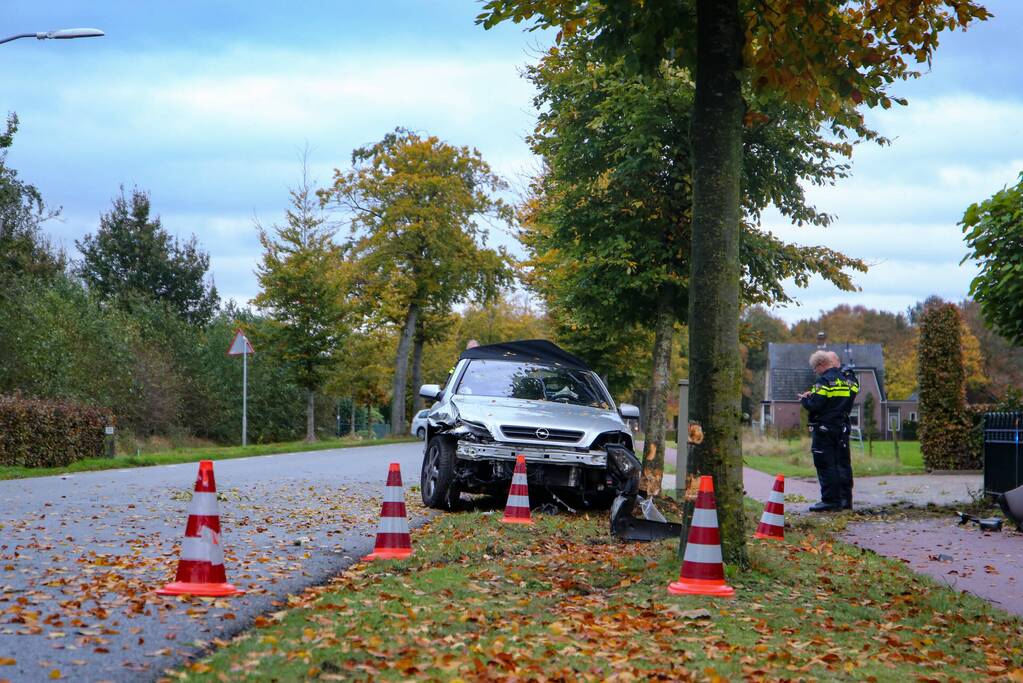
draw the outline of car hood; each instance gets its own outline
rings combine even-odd
[[[587,446],[602,432],[619,431],[629,434],[629,430],[616,411],[598,408],[538,400],[513,399],[496,397],[457,395],[450,399],[462,419],[485,424],[496,440],[578,447]],[[508,426],[527,427],[535,429],[562,430],[581,433],[580,438],[570,441],[555,439],[528,438],[519,434],[509,435],[504,433],[503,428]]]

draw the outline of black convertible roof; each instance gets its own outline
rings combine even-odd
[[[521,362],[531,362],[583,370],[590,370],[586,363],[577,357],[565,351],[550,341],[539,339],[507,342],[480,346],[463,351],[459,359],[503,360]]]

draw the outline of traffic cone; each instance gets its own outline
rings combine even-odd
[[[784,475],[777,475],[773,488],[770,494],[754,536],[760,539],[769,539],[784,540]]]
[[[410,535],[399,463],[391,463],[389,467],[377,536],[374,551],[364,558],[368,560],[381,559],[407,559],[412,553]]]
[[[529,524],[535,523],[531,518],[525,457],[521,455],[517,457],[504,516],[501,521],[506,523]]]
[[[734,596],[734,589],[725,583],[712,476],[701,476],[697,498],[684,554],[679,580],[668,585],[668,592],[674,594],[691,594],[730,597]]]
[[[175,581],[156,591],[160,595],[191,595],[217,597],[235,595],[244,593],[226,580],[216,489],[212,461],[204,460],[199,462],[199,468],[193,495],[188,508],[189,515],[181,548]]]

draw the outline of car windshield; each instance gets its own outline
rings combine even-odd
[[[594,375],[588,371],[537,364],[495,360],[472,360],[463,374],[456,390],[455,394],[547,401],[609,409],[608,398]]]

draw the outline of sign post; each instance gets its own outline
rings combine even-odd
[[[243,359],[243,398],[242,421],[242,446],[247,445],[247,356],[255,352],[253,347],[240,328],[238,329],[232,342],[228,350],[227,354],[233,356],[241,355]]]

